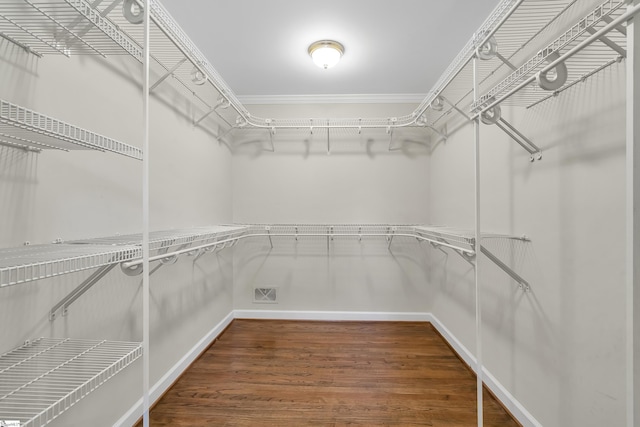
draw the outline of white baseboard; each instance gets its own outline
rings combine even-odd
[[[203,351],[214,341],[235,318],[242,319],[312,320],[337,321],[422,321],[431,323],[464,361],[475,371],[476,358],[432,313],[372,312],[320,311],[288,311],[266,310],[234,310],[221,321],[169,370],[150,390],[150,402],[155,403]],[[525,427],[538,427],[542,426],[507,390],[487,369],[483,366],[483,379],[486,385],[519,422]],[[143,404],[141,398],[114,426],[133,426],[143,414]]]
[[[286,320],[310,320],[333,321],[430,321],[430,313],[377,312],[325,311],[292,311],[270,310],[235,310],[235,318],[242,319],[263,319]]]
[[[155,403],[172,385],[207,347],[215,340],[234,319],[234,312],[232,311],[212,329],[200,340],[157,382],[150,388],[150,400],[151,404]],[[114,424],[116,426],[133,426],[143,416],[143,401],[141,397],[129,411]]]
[[[483,366],[482,370],[483,374],[483,381],[487,387],[496,397],[524,427],[542,427],[542,424],[537,421],[504,386]],[[470,366],[473,371],[477,373],[476,364],[476,357],[441,323],[437,317],[429,312],[430,321],[432,324],[462,359]]]

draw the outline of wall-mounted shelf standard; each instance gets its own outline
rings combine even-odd
[[[142,159],[142,151],[138,148],[89,131],[3,100],[0,100],[0,140],[12,146],[25,147],[34,147],[40,149],[57,149],[65,151],[83,149],[89,149],[101,151],[107,151],[137,159]]]
[[[46,425],[89,393],[136,360],[142,353],[141,343],[127,342],[40,338],[0,356],[0,420],[6,421],[10,420],[19,421],[20,427],[37,427]]]

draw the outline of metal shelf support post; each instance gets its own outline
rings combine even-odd
[[[626,427],[637,426],[640,421],[640,366],[637,362],[640,351],[640,72],[640,15],[634,15],[627,22],[627,45],[628,55],[627,59],[626,88],[627,99],[626,112],[626,262],[626,293],[627,343],[626,348],[627,407]],[[632,0],[627,7],[630,12],[640,7],[640,0]]]
[[[482,349],[482,327],[481,304],[480,281],[479,259],[476,255],[474,264],[475,281],[475,333],[476,355],[477,399],[477,423],[478,427],[483,427],[483,372]],[[477,255],[480,251],[481,245],[481,222],[480,218],[481,212],[480,193],[480,123],[481,119],[479,115],[474,119],[474,177],[475,195],[474,199],[475,210],[474,229],[475,233],[474,244],[474,253]],[[473,59],[473,100],[477,101],[479,94],[478,67],[478,59],[476,55]]]

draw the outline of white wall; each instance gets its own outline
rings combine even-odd
[[[316,129],[312,136],[307,128],[297,131],[278,130],[274,138],[275,152],[260,151],[260,146],[270,148],[268,133],[263,131],[247,136],[237,133],[235,137],[239,144],[233,157],[233,214],[235,222],[263,223],[423,223],[428,220],[428,151],[426,135],[397,130],[393,140],[394,151],[388,151],[390,137],[384,132],[364,131],[359,136],[356,130],[332,129],[329,135],[331,154],[327,154],[327,130]],[[340,105],[316,105],[248,106],[249,111],[258,116],[269,117],[353,117],[359,115],[367,117],[387,117],[400,111],[410,112],[415,106],[390,104],[346,104]],[[242,144],[248,140],[254,142]]]
[[[290,132],[278,130],[274,138],[275,152],[259,150],[272,147],[266,132],[235,136],[239,144],[233,156],[233,218],[238,223],[367,224],[428,223],[428,148],[426,135],[399,131],[393,136],[393,151],[389,151],[389,136],[384,132],[331,130],[329,155],[326,130],[304,130]],[[403,312],[428,311],[430,303],[427,275],[422,258],[426,252],[415,240],[395,239],[390,252],[385,238],[363,239],[335,238],[328,246],[325,238],[301,238],[298,242],[290,238],[275,238],[273,250],[268,241],[246,241],[235,248],[234,307],[238,309]],[[415,106],[342,104],[338,105],[315,105],[249,106],[249,110],[257,116],[274,117],[385,117],[403,111],[410,112]],[[254,304],[254,287],[278,287],[278,304]]]
[[[48,243],[57,238],[71,239],[141,232],[142,162],[114,154],[83,150],[68,152],[47,150],[37,154],[0,146],[0,248],[20,246],[23,242]],[[116,56],[107,58],[46,56],[39,59],[4,41],[0,46],[0,98],[136,146],[141,146],[141,65],[131,58]],[[231,162],[229,150],[215,141],[210,132],[192,126],[190,116],[198,113],[188,109],[189,98],[161,85],[151,102],[151,147],[150,154],[151,230],[181,228],[231,222]],[[47,317],[49,309],[92,273],[87,271],[0,289],[0,353],[13,349],[27,340],[42,336],[142,341],[142,278],[125,276],[117,267],[70,307],[68,315],[50,322]],[[229,251],[216,254],[207,254],[195,261],[189,257],[181,257],[176,264],[164,266],[151,276],[151,384],[155,382],[224,317],[232,310],[232,265]],[[142,369],[140,360],[91,394],[50,425],[84,425],[111,426],[142,396]]]
[[[483,242],[531,283],[531,292],[525,294],[502,272],[484,257],[481,262],[484,363],[491,373],[545,426],[586,426],[623,425],[625,412],[624,327],[624,223],[624,155],[624,62],[604,71],[558,96],[529,110],[503,107],[503,116],[543,149],[544,157],[541,162],[529,163],[527,153],[497,129],[483,125],[481,131],[481,158],[482,226],[485,231],[530,236],[530,243],[494,239]],[[433,223],[473,226],[473,148],[472,129],[468,126],[435,150],[431,158],[430,212]],[[475,349],[473,270],[457,256],[432,251],[431,279],[437,290],[433,304],[434,314],[470,349]]]

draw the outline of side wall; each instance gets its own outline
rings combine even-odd
[[[272,148],[268,132],[235,136],[240,144],[233,157],[233,222],[244,223],[339,224],[428,223],[428,149],[425,136],[407,131],[397,131],[392,138],[384,132],[332,129],[329,135],[322,129],[278,132],[274,136],[274,152],[264,151]],[[234,257],[235,272],[234,305],[235,309],[406,312],[429,310],[430,301],[424,262],[425,249],[413,239],[394,239],[390,251],[385,238],[336,239],[319,238],[274,238],[272,250],[269,241],[246,241],[237,246]],[[317,105],[249,106],[253,114],[270,117],[353,117],[358,114],[370,117],[385,117],[403,110],[412,111],[413,105]],[[254,304],[253,299],[256,287],[278,287],[278,304]]]
[[[66,152],[51,150],[35,153],[0,145],[0,248],[17,247],[28,241],[32,244],[47,243],[59,238],[66,240],[141,232],[142,163],[116,154],[84,150]],[[39,59],[6,42],[0,42],[0,98],[136,146],[141,146],[141,65],[130,58],[116,56],[107,58],[46,56]],[[218,144],[209,133],[193,127],[189,118],[169,104],[188,105],[189,100],[163,86],[151,100],[151,229],[156,230],[226,223],[231,222],[231,161],[228,149]],[[0,355],[37,336],[142,341],[142,278],[125,276],[117,266],[71,306],[67,315],[52,322],[48,320],[48,310],[92,273],[87,271],[0,289]],[[232,263],[229,251],[216,254],[207,254],[195,262],[190,257],[181,257],[176,264],[164,266],[151,277],[151,385],[163,375],[212,328],[232,310]],[[113,425],[142,395],[141,358],[54,421],[51,425]]]
[[[529,236],[531,242],[485,239],[482,243],[531,283],[531,292],[525,292],[483,256],[480,263],[481,273],[482,332],[484,365],[527,409],[543,425],[553,427],[623,425],[625,410],[625,303],[624,298],[625,208],[625,66],[622,62],[551,99],[530,109],[503,107],[503,116],[543,149],[544,159],[529,164],[527,153],[495,127],[481,126],[481,206],[483,231]],[[430,212],[433,224],[473,227],[474,180],[473,171],[473,132],[470,124],[453,136],[432,154],[430,173]],[[474,275],[471,266],[454,253],[447,254],[433,250],[431,256],[431,281],[435,291],[433,313],[469,349],[475,349]]]

